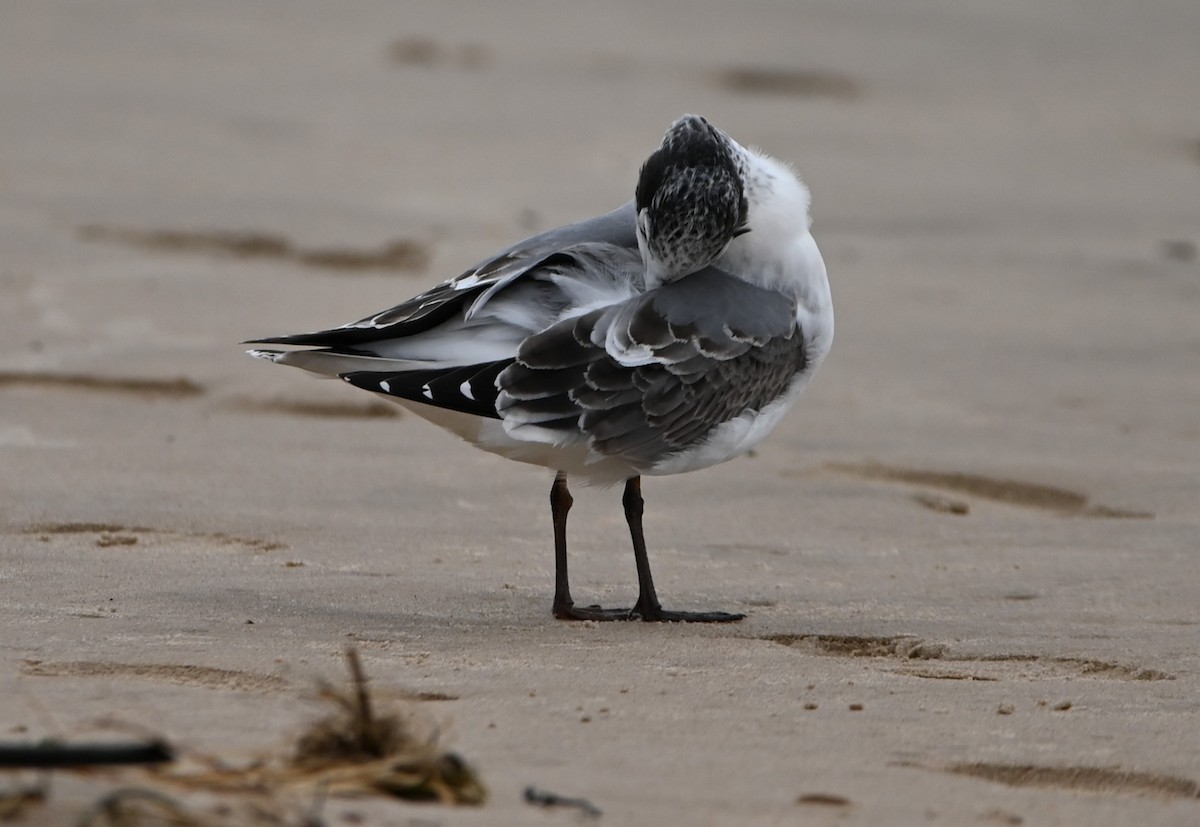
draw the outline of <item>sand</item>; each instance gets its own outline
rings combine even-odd
[[[504,4],[68,3],[6,2],[0,53],[0,741],[105,739],[132,729],[232,762],[286,747],[313,717],[316,680],[344,680],[343,650],[354,644],[381,700],[401,698],[439,726],[492,792],[483,808],[329,799],[320,811],[329,824],[514,825],[580,823],[582,809],[527,804],[526,786],[594,804],[608,825],[1197,824],[1200,814],[1200,203],[1200,6],[1188,0],[1128,4],[981,2]],[[757,454],[692,476],[645,480],[647,541],[664,605],[747,612],[732,626],[563,623],[549,617],[553,574],[547,472],[504,462],[350,388],[245,358],[239,340],[338,325],[401,301],[527,233],[612,208],[630,196],[638,167],[673,118],[691,110],[798,166],[814,193],[814,231],[830,269],[839,326],[832,354],[798,406]],[[635,578],[617,491],[577,488],[570,526],[575,599],[617,605],[633,601]],[[49,798],[17,823],[68,824],[112,783],[57,772]],[[181,793],[183,803],[211,816],[212,799]]]

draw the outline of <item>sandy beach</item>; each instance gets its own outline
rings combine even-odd
[[[437,727],[491,792],[481,808],[333,796],[319,807],[326,824],[446,825],[1193,825],[1200,822],[1200,226],[1200,6],[1191,0],[1117,4],[1012,2],[512,3],[80,3],[13,0],[0,16],[0,743],[95,741],[151,733],[188,752],[236,763],[287,750],[315,715],[317,681],[346,682],[345,649],[356,647],[377,699]],[[631,198],[639,167],[674,118],[700,112],[742,141],[793,163],[813,192],[814,233],[828,265],[838,320],[832,353],[796,408],[756,454],[696,474],[644,480],[647,540],[663,605],[746,612],[745,621],[725,626],[554,621],[549,473],[483,453],[367,393],[246,358],[241,340],[338,326],[402,301],[530,233],[608,210]],[[580,603],[631,604],[637,585],[618,490],[577,487],[571,516],[572,586]],[[114,777],[55,773],[47,800],[24,807],[14,824],[69,824],[116,783],[150,783],[135,771]],[[172,790],[201,823],[251,823],[236,795]],[[603,815],[524,801],[529,786],[592,803]],[[36,776],[0,772],[0,798]]]

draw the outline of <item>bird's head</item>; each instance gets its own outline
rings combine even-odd
[[[642,166],[636,190],[637,238],[645,267],[647,283],[652,286],[680,278],[708,266],[719,257],[734,238],[745,232],[748,208],[744,182],[746,151],[724,133],[699,116],[686,115],[671,125],[658,148]]]

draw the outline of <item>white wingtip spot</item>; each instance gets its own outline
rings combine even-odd
[[[422,393],[426,398],[431,400],[433,399],[433,395],[429,385],[426,384],[422,386]]]
[[[469,384],[469,380],[463,382],[459,387],[460,393],[466,398],[475,402],[475,398]]]
[[[390,393],[390,383],[386,381],[382,381],[378,384],[381,390],[386,393]]]

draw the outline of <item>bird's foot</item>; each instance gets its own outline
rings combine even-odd
[[[746,615],[742,613],[731,613],[719,611],[703,611],[697,612],[660,610],[644,613],[634,610],[632,619],[639,619],[649,622],[679,622],[702,623],[721,623],[736,622],[744,619]]]
[[[624,620],[638,619],[631,608],[615,609],[605,609],[597,605],[586,606],[582,607],[571,605],[562,606],[557,605],[553,609],[553,614],[556,619],[569,620],[615,621]]]
[[[632,619],[640,619],[646,622],[680,622],[703,623],[723,623],[740,621],[745,618],[745,614],[714,611],[700,612],[674,611],[664,610],[659,603],[651,587],[648,593],[644,589],[632,610]]]
[[[643,607],[639,605],[632,608],[605,609],[597,605],[579,607],[572,604],[561,605],[556,603],[553,609],[554,618],[568,620],[618,621],[642,620],[648,622],[676,622],[723,623],[740,621],[745,618],[744,614],[715,611],[703,612],[669,611],[657,606]]]

